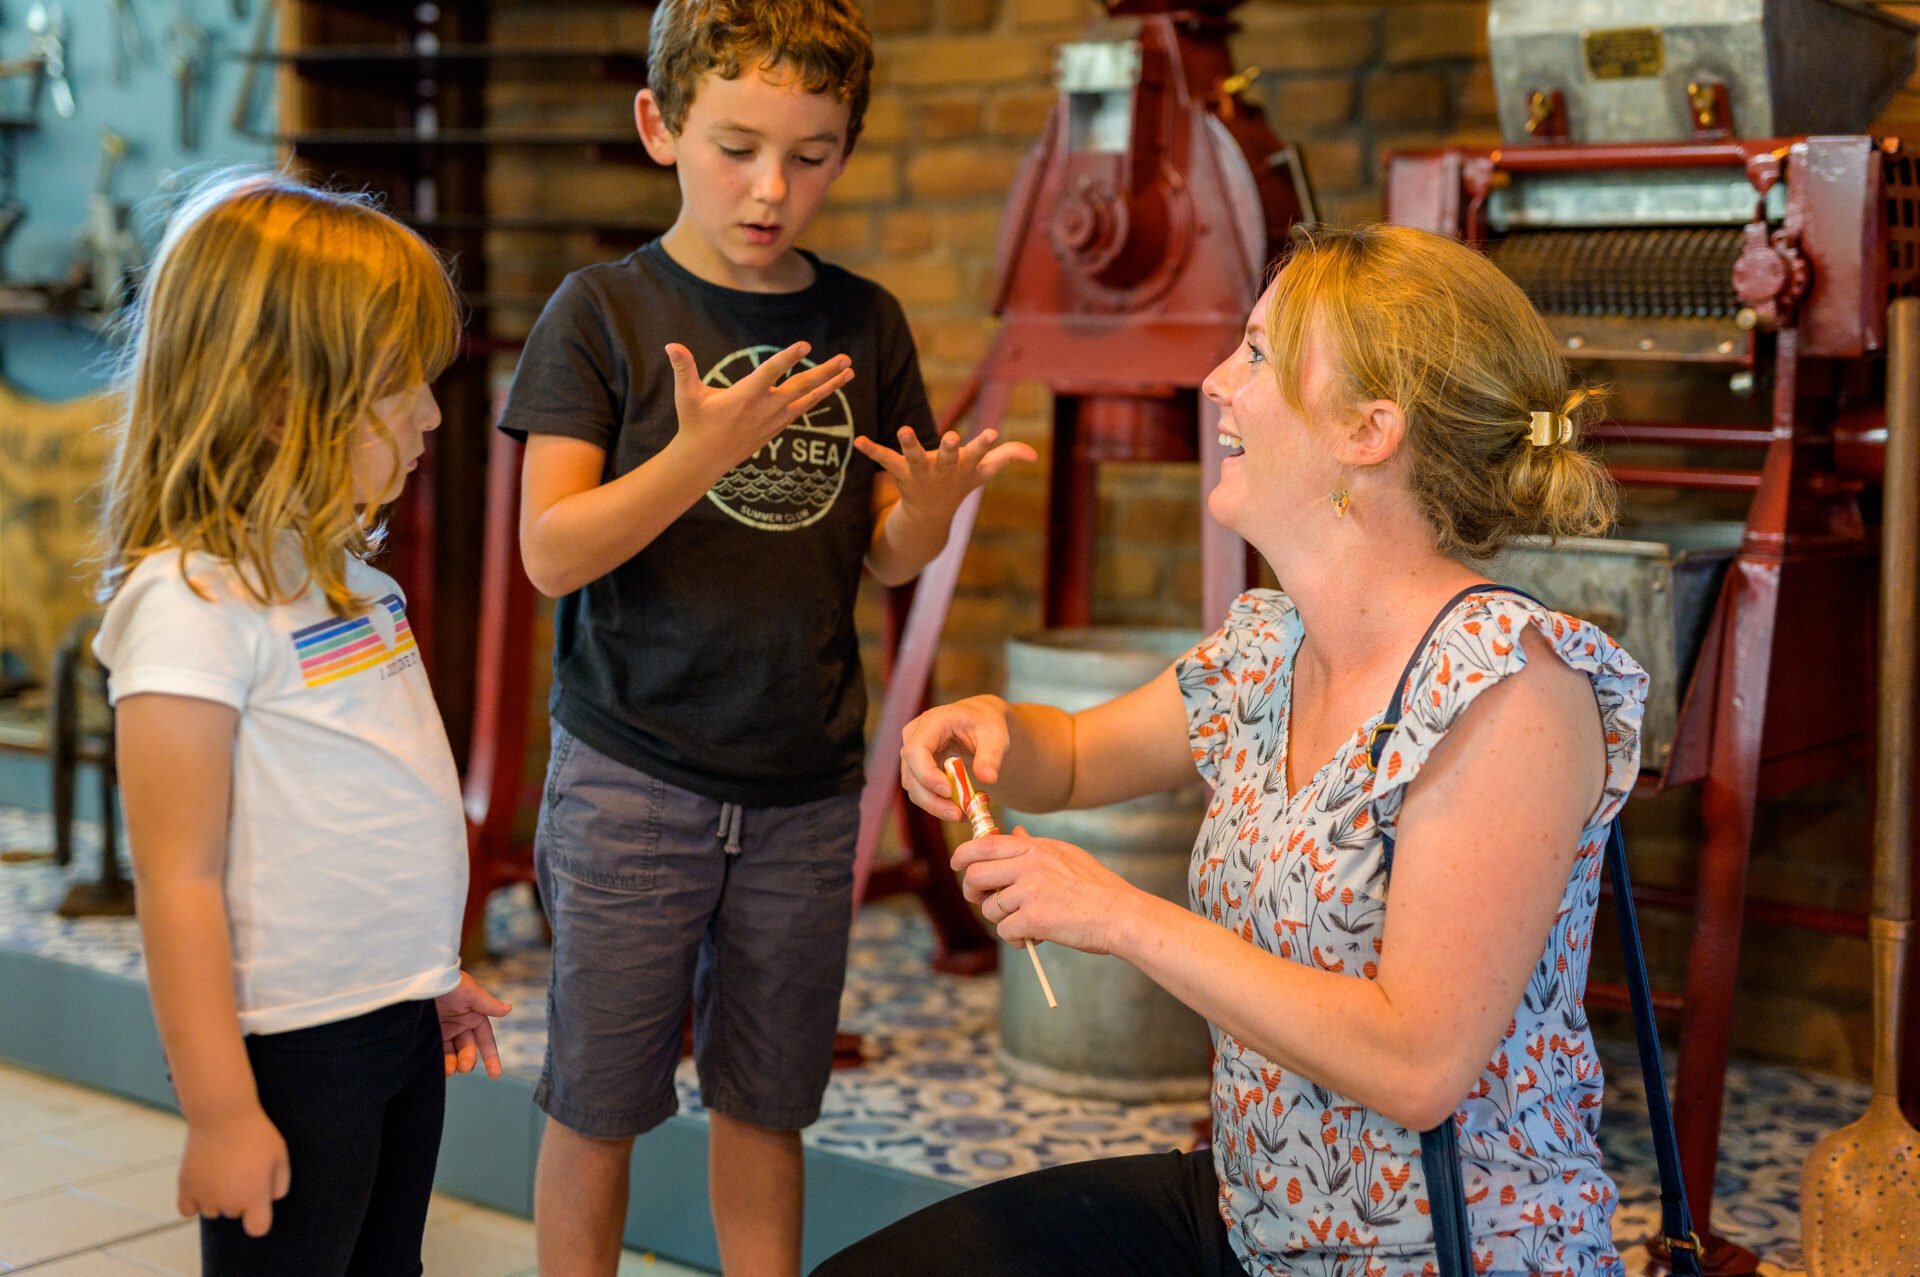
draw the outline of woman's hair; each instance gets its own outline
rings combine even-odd
[[[870,35],[852,0],[662,0],[651,19],[648,55],[648,82],[669,131],[679,133],[702,76],[711,72],[731,81],[756,64],[790,71],[804,93],[827,94],[849,106],[848,150],[860,134],[869,99],[874,58]]]
[[[454,357],[460,328],[457,297],[442,262],[424,240],[356,195],[321,191],[276,175],[226,174],[195,190],[173,214],[127,320],[131,335],[119,372],[123,416],[107,494],[105,591],[114,592],[143,557],[164,549],[206,553],[232,563],[249,594],[263,604],[285,601],[316,585],[339,616],[364,606],[345,583],[346,557],[368,558],[383,542],[378,512],[355,501],[352,463],[363,425],[387,432],[370,408],[376,401],[438,376]],[[298,542],[305,573],[296,579],[276,549],[290,533]]]
[[[1310,416],[1382,398],[1398,404],[1405,416],[1409,486],[1443,554],[1482,559],[1518,535],[1593,535],[1612,525],[1616,492],[1609,473],[1579,444],[1585,428],[1598,414],[1599,391],[1571,386],[1570,372],[1547,325],[1518,286],[1483,255],[1454,240],[1412,228],[1375,224],[1347,230],[1323,229],[1300,235],[1277,278],[1266,330],[1280,385],[1291,405]],[[1305,404],[1302,383],[1307,347],[1322,340],[1336,370],[1332,404]],[[1538,447],[1529,440],[1534,412],[1565,415],[1572,435]]]

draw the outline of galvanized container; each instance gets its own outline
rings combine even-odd
[[[1022,953],[1002,945],[1000,1064],[1014,1080],[1060,1093],[1134,1102],[1199,1098],[1207,1093],[1210,1044],[1205,1021],[1120,958],[1085,954],[1052,944],[1040,950],[1061,1005],[1050,1011]],[[1002,828],[1024,825],[1030,833],[1075,843],[1137,887],[1186,906],[1190,853],[1205,810],[1207,790],[1197,782],[1178,791],[1098,809],[1044,814],[1001,811]],[[1200,636],[1174,630],[1093,628],[1042,632],[1009,640],[1007,699],[1048,704],[1077,712],[1151,681]]]
[[[1554,544],[1533,537],[1515,542],[1481,567],[1491,579],[1526,590],[1556,608],[1596,624],[1614,638],[1648,672],[1650,684],[1642,735],[1643,767],[1657,771],[1665,765],[1674,741],[1680,704],[1727,568],[1741,540],[1742,524],[1730,522],[1705,522],[1681,525],[1642,525],[1628,529],[1622,537],[1564,539]]]
[[[1863,132],[1906,81],[1913,67],[1915,28],[1889,13],[1841,0],[1493,0],[1489,13],[1489,45],[1503,139],[1512,144],[1528,142],[1529,95],[1537,91],[1562,93],[1573,142],[1686,140],[1694,136],[1688,85],[1716,83],[1726,86],[1735,131],[1744,138]]]

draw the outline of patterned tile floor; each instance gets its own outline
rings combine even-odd
[[[866,1035],[865,1067],[836,1071],[821,1120],[806,1135],[811,1145],[957,1184],[976,1184],[1030,1169],[1099,1156],[1154,1151],[1188,1143],[1202,1104],[1124,1105],[1061,1097],[1008,1081],[995,1066],[997,990],[994,980],[939,976],[926,965],[931,936],[914,908],[894,901],[865,909],[855,929],[842,1026]],[[1715,1219],[1718,1230],[1761,1254],[1766,1275],[1800,1272],[1797,1205],[1800,1162],[1815,1139],[1861,1114],[1869,1092],[1864,1084],[1770,1066],[1735,1063],[1729,1073]],[[51,913],[68,879],[48,863],[0,863],[0,945],[137,977],[142,969],[136,931],[129,920],[60,920]],[[503,1055],[510,1070],[535,1075],[541,1064],[547,957],[529,893],[499,892],[489,915],[490,942],[498,958],[480,978],[517,1008],[501,1025]],[[1615,1231],[1624,1247],[1636,1247],[1657,1223],[1657,1194],[1642,1092],[1631,1043],[1604,1044],[1610,1082],[1603,1143],[1623,1195]],[[0,808],[0,849],[47,846],[45,819],[16,809]],[[701,1112],[690,1064],[678,1077],[683,1111]],[[1641,1267],[1630,1249],[1630,1272]]]

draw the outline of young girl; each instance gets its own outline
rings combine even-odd
[[[499,1068],[489,1017],[508,1011],[458,969],[457,936],[465,887],[465,825],[453,758],[394,581],[364,561],[382,544],[377,512],[399,494],[440,415],[427,385],[450,361],[457,337],[456,298],[439,260],[419,237],[361,201],[271,176],[219,180],[176,214],[140,294],[123,386],[126,403],[107,510],[109,607],[96,645],[117,711],[119,766],[152,999],[188,1135],[178,1188],[181,1214],[199,1213],[206,1274],[417,1274],[449,1072]]]

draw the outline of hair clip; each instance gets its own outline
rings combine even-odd
[[[1572,420],[1567,415],[1535,410],[1530,415],[1529,442],[1536,447],[1543,447],[1558,443],[1566,443],[1571,440],[1573,432]]]

